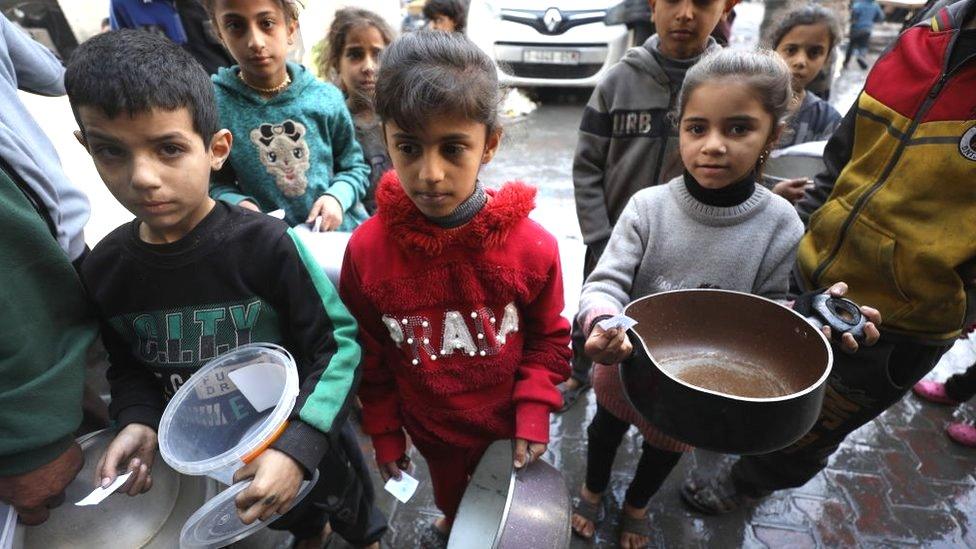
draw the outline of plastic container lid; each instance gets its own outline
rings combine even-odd
[[[169,402],[161,418],[159,429],[159,446],[162,457],[173,469],[187,475],[213,475],[215,471],[230,472],[223,477],[228,479],[249,454],[259,449],[282,430],[294,406],[299,390],[298,372],[293,358],[284,348],[272,344],[256,343],[241,346],[210,361],[186,381]],[[234,372],[248,367],[246,385]],[[243,391],[234,381],[235,376]]]
[[[235,497],[252,483],[250,479],[235,484],[208,501],[189,518],[182,529],[180,544],[181,549],[207,549],[224,547],[249,536],[272,522],[282,515],[277,514],[264,521],[258,520],[248,525],[243,524],[240,520],[235,503]],[[319,478],[319,472],[315,470],[312,480],[304,481],[299,489],[292,508],[308,495]]]

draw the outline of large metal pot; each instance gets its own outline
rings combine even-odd
[[[767,453],[790,445],[808,432],[819,415],[827,378],[832,366],[832,350],[826,337],[801,315],[775,302],[753,295],[721,290],[705,289],[663,292],[630,303],[624,313],[639,322],[628,333],[636,351],[632,359],[621,364],[620,375],[627,397],[641,414],[664,433],[697,447],[724,453],[745,454]]]
[[[547,462],[538,460],[518,471],[513,467],[513,441],[501,440],[494,443],[487,449],[472,477],[462,500],[453,526],[448,549],[518,549],[530,547],[534,549],[563,549],[569,546],[571,535],[569,491],[561,474]]]
[[[137,548],[170,548],[178,544],[180,529],[189,516],[208,499],[208,478],[182,476],[174,471],[157,455],[153,467],[153,488],[148,492],[132,498],[123,494],[113,494],[97,506],[76,507],[74,503],[84,498],[94,489],[94,467],[115,435],[115,430],[106,429],[83,436],[77,440],[84,453],[85,464],[73,482],[66,488],[64,504],[52,510],[49,520],[40,526],[22,527],[23,547],[27,549],[132,547]]]

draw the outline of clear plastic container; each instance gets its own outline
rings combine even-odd
[[[285,429],[299,391],[298,373],[293,357],[283,348],[274,344],[256,343],[241,346],[212,360],[192,376],[176,393],[168,404],[161,419],[158,434],[160,452],[164,460],[175,470],[188,475],[206,475],[227,485],[231,485],[234,472],[270,446]]]
[[[180,549],[214,549],[227,546],[249,536],[279,518],[282,515],[274,515],[266,520],[258,520],[248,525],[241,522],[236,506],[235,499],[239,493],[247,489],[252,482],[248,480],[233,485],[210,500],[190,517],[182,528],[180,542]],[[302,483],[296,496],[292,508],[303,500],[315,485],[319,477],[319,472],[315,471],[312,479]]]

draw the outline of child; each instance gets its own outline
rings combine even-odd
[[[588,335],[585,352],[597,365],[593,373],[598,407],[588,431],[587,475],[572,519],[575,532],[592,538],[618,445],[631,424],[638,426],[644,437],[643,452],[627,494],[620,523],[620,545],[625,548],[646,547],[652,529],[646,520],[647,504],[688,446],[660,434],[630,406],[623,394],[616,364],[630,355],[632,348],[623,330],[605,331],[595,324],[602,318],[621,313],[626,303],[644,296],[674,289],[707,287],[752,293],[774,299],[785,299],[796,246],[804,231],[801,221],[787,202],[756,183],[757,172],[780,135],[791,97],[790,74],[783,61],[770,51],[751,53],[724,50],[708,55],[688,71],[677,103],[680,157],[687,171],[667,184],[638,191],[628,203],[597,266],[583,287],[578,321]]]
[[[429,0],[424,4],[423,11],[423,16],[428,20],[430,30],[465,33],[468,5],[468,0]]]
[[[363,150],[366,162],[370,165],[369,186],[362,202],[370,216],[376,212],[375,190],[381,176],[393,166],[387,153],[381,127],[373,106],[377,72],[379,68],[381,54],[393,39],[394,32],[379,15],[367,10],[355,8],[344,8],[337,11],[326,39],[327,49],[320,63],[320,75],[327,75],[340,89],[346,97],[346,104],[353,116],[356,138]]]
[[[840,32],[836,17],[828,10],[818,5],[810,5],[789,13],[772,29],[770,36],[770,45],[786,62],[792,73],[793,100],[790,107],[790,118],[776,148],[782,148],[811,141],[821,141],[829,138],[840,122],[841,116],[831,105],[806,88],[822,70],[836,43]],[[814,173],[810,177],[776,182],[772,188],[773,192],[795,203],[802,198],[806,187],[811,184]]]
[[[365,194],[369,170],[355,137],[355,129],[341,93],[334,86],[320,81],[301,65],[286,62],[285,57],[297,29],[297,10],[294,0],[205,0],[215,28],[238,65],[222,69],[213,77],[222,126],[228,128],[236,138],[229,162],[230,169],[221,174],[210,196],[262,211],[284,209],[286,222],[292,226],[305,222],[324,230],[353,231],[368,215],[361,201]]]
[[[576,207],[582,235],[587,248],[584,264],[584,277],[589,275],[603,251],[614,225],[631,196],[640,189],[666,182],[682,172],[677,152],[677,135],[666,115],[674,104],[686,71],[709,49],[719,47],[710,34],[723,16],[731,10],[738,0],[650,0],[657,32],[641,46],[629,50],[623,59],[611,69],[594,91],[583,113],[573,167]],[[590,362],[585,358],[582,348],[584,336],[574,323],[573,342],[574,353],[572,378],[562,387],[565,410],[589,387]]]
[[[356,476],[350,464],[357,446],[349,444],[345,417],[357,384],[360,350],[356,342],[356,324],[292,230],[279,220],[214,200],[208,196],[209,175],[226,161],[232,145],[231,132],[219,129],[212,85],[205,72],[184,49],[152,33],[126,30],[95,36],[75,51],[65,77],[67,92],[81,131],[77,134],[111,193],[137,217],[103,238],[83,264],[82,277],[102,321],[103,339],[110,358],[111,415],[121,429],[97,465],[98,482],[104,486],[125,470],[136,473],[121,489],[132,495],[149,490],[159,422],[167,399],[198,369],[216,355],[254,340],[282,344],[296,357],[302,387],[288,427],[272,446],[235,474],[235,481],[253,476],[254,482],[237,500],[241,519],[246,523],[288,510],[302,480],[310,478],[315,469],[324,472],[312,493],[275,525],[290,530],[304,547],[320,547],[326,511],[332,528],[352,543],[374,546],[385,529],[385,521],[371,504],[369,481]]]
[[[885,16],[880,6],[873,0],[855,0],[852,5],[849,38],[849,42],[842,67],[846,69],[851,57],[855,56],[858,64],[862,70],[867,68],[868,64],[864,56],[867,54],[874,23],[883,21]]]
[[[496,191],[484,189],[478,179],[480,168],[492,160],[502,136],[497,111],[499,92],[495,65],[480,49],[461,34],[421,31],[400,37],[385,53],[377,84],[377,107],[395,169],[384,177],[377,191],[378,213],[353,234],[348,246],[340,280],[340,293],[361,326],[360,336],[364,347],[362,398],[364,431],[371,436],[382,476],[396,478],[407,465],[405,431],[428,462],[436,505],[445,515],[424,532],[429,544],[443,547],[470,475],[490,442],[516,438],[514,462],[518,468],[543,454],[548,441],[550,411],[561,403],[555,385],[568,377],[569,322],[562,318],[563,290],[556,239],[527,217],[534,204],[535,190],[515,181]]]

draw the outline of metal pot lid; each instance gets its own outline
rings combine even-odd
[[[258,520],[248,525],[241,523],[234,500],[237,495],[250,486],[251,480],[245,480],[231,486],[210,500],[193,514],[182,528],[180,545],[181,549],[214,549],[226,546],[252,535],[280,517],[280,514],[272,516],[267,520]],[[317,470],[312,479],[303,482],[296,496],[293,506],[298,504],[313,488],[319,477]]]

